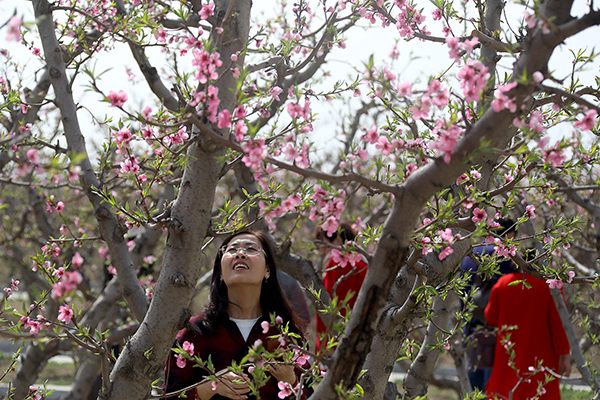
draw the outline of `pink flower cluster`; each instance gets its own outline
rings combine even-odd
[[[65,324],[69,324],[74,315],[74,311],[67,305],[65,305],[59,307],[59,314],[57,317],[58,320],[65,323]]]
[[[218,121],[218,109],[220,102],[218,95],[218,88],[211,85],[209,85],[206,91],[202,91],[194,93],[194,100],[190,104],[191,106],[195,106],[199,104],[208,103],[204,110],[204,115],[207,116],[210,122],[215,123]]]
[[[176,131],[177,132],[171,133],[166,135],[161,138],[162,143],[166,146],[175,145],[182,145],[185,141],[185,140],[189,139],[189,135],[185,126],[183,126]]]
[[[120,163],[121,168],[120,171],[122,175],[129,173],[136,174],[139,170],[140,168],[137,162],[136,156],[132,154],[131,153],[124,161]]]
[[[190,342],[186,341],[185,340],[183,344],[182,345],[183,350],[187,352],[190,356],[194,356],[194,344]],[[177,353],[176,357],[177,361],[176,362],[177,367],[182,368],[186,366],[187,361],[185,356]]]
[[[203,4],[201,9],[198,13],[200,17],[201,20],[206,20],[210,15],[211,17],[214,13],[214,9],[215,5],[213,1]]]
[[[517,82],[512,82],[500,86],[496,89],[494,94],[495,98],[492,102],[492,107],[495,112],[499,112],[507,108],[512,113],[516,112],[516,104],[513,98],[509,98],[506,94],[515,87],[517,86]]]
[[[447,243],[449,245],[442,250],[438,256],[438,258],[440,261],[444,259],[448,256],[453,253],[453,249],[450,246],[454,244],[456,241],[461,239],[461,234],[455,234],[454,236],[450,228],[446,228],[445,230],[441,230],[437,232],[437,234],[443,243]],[[421,242],[429,243],[430,240],[426,241]]]
[[[36,319],[32,319],[28,317],[24,316],[20,318],[20,322],[22,323],[25,328],[29,328],[32,335],[37,335],[42,327],[47,329],[50,327],[50,323],[41,315],[37,315]]]
[[[205,50],[193,50],[194,61],[193,59],[191,64],[197,67],[196,76],[195,76],[199,83],[204,84],[210,80],[214,80],[218,78],[218,73],[216,72],[216,68],[222,66],[222,62],[220,59],[220,55],[216,52],[212,54]]]
[[[6,38],[7,41],[19,41],[21,38],[20,26],[21,24],[21,18],[15,15],[8,21],[6,25],[9,27],[8,32]]]
[[[337,230],[339,226],[339,222],[338,221],[346,207],[344,202],[345,192],[342,191],[339,198],[327,198],[327,192],[319,186],[315,186],[313,198],[315,205],[311,210],[309,218],[312,221],[316,220],[318,216],[325,219],[321,227],[325,231],[328,236],[332,236]]]
[[[52,298],[55,299],[65,296],[69,292],[76,289],[83,279],[81,275],[78,271],[65,271],[60,280],[54,283],[52,287]]]
[[[447,37],[445,41],[449,49],[449,56],[453,59],[458,63],[460,63],[461,50],[468,55],[472,54],[474,48],[478,43],[478,38],[476,37],[462,41],[457,37]]]
[[[116,153],[119,154],[124,153],[125,149],[129,148],[130,142],[133,138],[133,136],[130,130],[125,128],[121,129],[110,134],[114,138],[116,145],[117,143],[117,148]]]
[[[246,155],[241,159],[247,167],[255,169],[259,169],[260,165],[268,153],[268,149],[265,144],[265,140],[266,139],[262,138],[257,140],[250,139],[246,142],[241,145],[242,149]]]
[[[297,118],[302,118],[309,122],[311,113],[310,104],[310,100],[306,97],[304,106],[302,106],[298,103],[293,103],[291,102],[287,104],[287,108],[288,112],[292,118],[296,119]]]
[[[331,252],[333,261],[337,264],[342,268],[346,268],[349,264],[352,268],[353,267],[362,260],[361,254],[357,253],[348,252],[343,255],[338,249],[332,249]]]
[[[439,140],[430,143],[429,147],[436,152],[436,158],[443,154],[445,163],[449,163],[454,150],[454,148],[464,133],[464,129],[456,125],[452,124],[448,127],[444,129],[444,121],[440,120],[436,120],[436,127],[432,133],[439,135]]]
[[[303,144],[299,152],[295,145],[291,143],[287,143],[282,149],[282,153],[286,155],[285,160],[288,161],[293,161],[298,167],[305,168],[309,166],[308,153],[308,148],[309,148],[308,144]]]
[[[472,221],[475,223],[481,222],[486,220],[487,218],[487,214],[485,210],[476,207],[473,211]]]
[[[19,280],[16,280],[11,278],[11,285],[10,287],[6,287],[3,289],[6,294],[7,297],[11,295],[13,294],[11,293],[18,291]]]
[[[481,91],[484,89],[490,76],[488,69],[482,62],[478,60],[468,59],[467,64],[459,72],[457,76],[461,81],[460,86],[464,89],[463,92],[465,99],[468,103],[474,102],[479,100]]]
[[[567,157],[563,153],[563,149],[560,148],[560,143],[557,142],[554,148],[544,150],[543,154],[546,162],[551,164],[551,167],[554,168],[561,166]]]
[[[107,98],[111,103],[112,106],[122,107],[127,100],[128,100],[128,96],[127,95],[123,90],[119,90],[119,92],[115,92],[111,91],[107,97]]]
[[[395,4],[399,7],[400,11],[397,18],[396,27],[398,29],[400,36],[409,39],[413,37],[416,29],[422,31],[426,34],[428,34],[425,26],[419,27],[421,25],[425,22],[426,17],[424,16],[410,4],[403,0],[395,0]]]
[[[590,109],[581,120],[576,122],[573,126],[578,127],[583,130],[587,130],[589,131],[593,130],[597,123],[597,111],[594,109]]]

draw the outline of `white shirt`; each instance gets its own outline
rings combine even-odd
[[[236,323],[236,324],[244,339],[244,341],[247,341],[250,332],[255,324],[260,318],[261,317],[258,317],[254,319],[241,319],[231,318],[230,316],[230,320],[231,320]]]

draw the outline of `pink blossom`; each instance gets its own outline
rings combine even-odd
[[[530,120],[528,124],[528,127],[532,130],[538,133],[544,132],[546,128],[545,128],[543,124],[544,120],[544,115],[538,110],[536,110],[532,112],[530,116]]]
[[[523,15],[524,15],[524,19],[528,28],[531,29],[533,29],[536,25],[537,23],[536,18],[527,11],[525,11]]]
[[[377,141],[376,146],[376,148],[382,152],[386,156],[390,154],[394,150],[394,146],[390,144],[385,136],[380,136]]]
[[[248,128],[244,120],[241,120],[237,121],[234,127],[234,133],[235,137],[238,142],[241,142],[248,131]]]
[[[302,204],[302,199],[297,193],[291,196],[290,196],[283,201],[282,204],[283,207],[290,211],[294,210],[296,206]]]
[[[485,210],[481,209],[476,207],[473,211],[473,215],[472,220],[475,224],[476,223],[483,221],[487,218],[487,214]]]
[[[136,174],[139,170],[139,166],[136,159],[135,155],[132,154],[122,162],[120,163],[121,169],[121,173],[124,174],[131,172],[132,174]]]
[[[471,39],[467,39],[459,45],[461,46],[460,47],[465,50],[466,54],[470,55],[473,51],[474,47],[479,43],[479,39],[476,36]]]
[[[56,208],[55,208],[58,213],[62,213],[64,209],[64,203],[61,201],[60,201],[56,204]]]
[[[129,148],[130,141],[134,138],[130,130],[123,127],[121,130],[111,133],[111,136],[114,138],[118,148],[117,150],[117,154],[123,153],[124,149]]]
[[[69,324],[74,314],[73,310],[67,305],[63,306],[59,306],[59,314],[57,318],[60,321],[66,323],[64,324]]]
[[[83,264],[84,260],[82,256],[81,256],[79,252],[76,252],[73,257],[72,259],[72,263],[73,267],[78,268]]]
[[[251,139],[247,142],[242,144],[242,149],[246,154],[242,159],[245,165],[250,168],[259,169],[260,164],[267,155],[268,150],[265,144],[265,140],[262,138],[256,141]]]
[[[283,323],[283,319],[280,315],[276,316],[275,321],[277,325],[282,325]]]
[[[516,246],[514,245],[510,245],[506,248],[502,242],[497,242],[498,245],[494,247],[494,249],[497,255],[502,257],[509,258],[510,258],[511,255],[514,256],[516,255]]]
[[[546,282],[551,290],[555,288],[561,290],[563,286],[563,284],[562,280],[558,279],[550,279],[546,280]]]
[[[337,220],[333,216],[329,216],[326,220],[322,225],[321,227],[326,233],[328,237],[332,237],[333,234],[337,231],[339,224]]]
[[[436,122],[437,125],[433,132],[435,134],[439,133],[439,140],[430,143],[429,147],[433,150],[436,150],[436,156],[444,155],[444,162],[449,163],[455,147],[464,132],[464,129],[454,124],[450,125],[447,129],[442,129],[444,123],[441,119]]]
[[[298,349],[294,349],[294,355],[292,358],[296,365],[303,367],[310,360],[310,356],[309,355],[302,352]]]
[[[212,54],[204,50],[193,50],[192,55],[193,53],[194,58],[191,64],[197,67],[196,78],[199,82],[203,84],[208,82],[208,80],[214,80],[218,78],[218,73],[216,72],[216,68],[221,66],[222,64],[219,53],[216,52]]]
[[[214,9],[215,5],[213,1],[212,1],[207,4],[202,5],[201,9],[198,13],[201,19],[202,20],[206,20],[210,15],[211,17],[214,13]]]
[[[415,120],[429,117],[429,113],[432,105],[432,100],[429,94],[424,94],[419,100],[419,102],[414,106],[409,109],[409,111],[412,115]]]
[[[107,97],[107,98],[111,103],[112,106],[122,107],[127,100],[128,100],[128,96],[127,95],[123,90],[118,90],[120,91],[116,93],[112,91],[111,91]]]
[[[9,29],[6,38],[7,41],[19,41],[21,38],[20,28],[21,22],[21,18],[15,15],[8,21],[7,25]]]
[[[379,137],[377,133],[378,127],[374,124],[366,131],[365,135],[363,135],[361,139],[364,141],[371,143],[369,144],[374,144],[378,141]]]
[[[497,88],[494,94],[495,98],[492,102],[492,107],[495,112],[499,112],[507,108],[510,112],[516,112],[516,104],[513,98],[509,98],[506,94],[516,86],[518,82],[513,82],[500,86]]]
[[[190,356],[193,356],[194,354],[194,344],[190,342],[186,341],[184,341],[182,345],[183,350],[190,354]]]
[[[27,159],[33,164],[35,165],[39,165],[40,161],[39,157],[35,148],[30,148],[32,149],[27,150],[26,155]]]
[[[441,20],[443,15],[441,9],[438,8],[432,11],[433,21]]]
[[[490,76],[488,69],[481,61],[469,59],[466,65],[461,69],[457,75],[461,81],[460,86],[464,88],[463,92],[465,96],[465,100],[469,103],[479,100],[480,94],[485,87]]]
[[[586,114],[581,120],[576,122],[574,125],[575,127],[579,127],[583,130],[587,130],[590,131],[596,126],[597,122],[597,111],[594,109],[590,109]]]
[[[526,213],[529,219],[535,219],[536,217],[535,210],[535,206],[531,205],[528,205],[526,208]]]
[[[217,390],[217,386],[218,386],[217,382],[213,381],[212,383],[211,381],[211,387],[212,391],[216,391]]]
[[[544,151],[544,157],[546,162],[551,164],[551,167],[554,168],[561,166],[567,157],[563,154],[563,150],[559,148],[559,144],[557,143],[554,149],[551,149],[547,151]]]
[[[459,48],[460,38],[456,37],[447,37],[445,40],[446,44],[450,50],[449,52],[450,58],[454,59],[456,62],[460,62]]]
[[[158,28],[157,32],[154,35],[158,43],[165,43],[167,40],[167,35],[166,31],[162,28]]]
[[[534,81],[534,82],[541,83],[544,79],[544,74],[539,71],[535,71],[532,76]]]
[[[175,356],[177,361],[176,362],[177,367],[182,368],[184,368],[186,365],[187,361],[185,357],[181,355],[178,354]]]
[[[439,255],[438,257],[440,261],[444,259],[448,256],[453,253],[453,249],[449,246],[447,246]]]
[[[217,128],[219,129],[230,128],[232,124],[231,121],[231,115],[229,110],[225,109],[219,113],[218,117]]]
[[[281,400],[289,396],[293,393],[291,385],[288,382],[280,381],[279,380],[278,385],[279,391],[278,396]]]
[[[270,323],[267,321],[263,321],[262,323],[261,321],[262,333],[265,334],[269,331],[270,327]]]
[[[438,231],[437,233],[441,238],[444,241],[449,243],[450,244],[454,244],[453,236],[452,232],[450,228],[447,228],[443,231]]]
[[[400,96],[409,97],[412,95],[411,82],[409,81],[405,81],[403,82],[398,84],[397,88],[399,97]]]
[[[276,101],[280,101],[279,95],[283,92],[283,89],[278,86],[274,86],[272,90],[272,96]]]

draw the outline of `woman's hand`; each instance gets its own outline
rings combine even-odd
[[[295,371],[295,366],[270,360],[267,366],[268,370],[271,374],[277,381],[281,381],[286,382],[293,386],[297,384],[297,377]]]
[[[196,392],[200,400],[207,400],[216,394],[218,394],[231,399],[238,400],[247,399],[246,395],[250,390],[248,383],[248,376],[245,374],[239,375],[229,371],[222,373],[217,373],[217,381],[206,382],[196,387]]]

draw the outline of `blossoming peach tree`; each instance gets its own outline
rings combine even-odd
[[[600,22],[600,14],[591,3],[578,5],[571,1],[365,1],[359,0],[279,2],[260,14],[249,0],[186,1],[122,0],[32,0],[29,10],[5,0],[1,28],[8,47],[2,50],[0,168],[4,296],[0,335],[24,345],[0,378],[10,381],[10,397],[18,399],[45,395],[31,386],[50,357],[68,352],[79,361],[69,398],[90,398],[90,383],[102,377],[102,399],[161,397],[161,375],[175,335],[191,316],[190,304],[209,269],[219,239],[243,226],[270,231],[280,267],[300,281],[333,330],[336,346],[316,355],[297,342],[284,356],[287,362],[306,367],[303,381],[314,386],[313,399],[383,398],[393,364],[399,359],[410,368],[399,392],[408,399],[424,395],[438,358],[446,352],[454,357],[460,382],[444,382],[464,397],[476,398],[466,378],[462,324],[469,318],[473,294],[458,266],[476,244],[494,244],[496,256],[479,260],[479,273],[490,275],[498,270],[498,262],[509,257],[527,273],[545,279],[554,292],[563,289],[568,303],[555,295],[579,371],[595,393],[600,393],[593,364],[585,360],[597,350],[597,277],[600,240],[598,133],[598,78],[585,80],[581,73],[597,66],[594,50],[571,48],[558,61],[550,56],[576,33],[583,37]],[[319,224],[330,235],[347,219],[360,232],[356,241],[335,247],[332,254],[350,273],[360,254],[369,261],[369,271],[351,314],[336,322],[345,299],[330,299],[320,280],[318,253],[309,233]],[[392,37],[384,57],[344,50],[353,38],[371,34],[375,43]],[[431,51],[430,70],[410,76],[403,71],[412,63],[408,47],[416,44],[421,52]],[[255,384],[265,380],[263,360],[274,354],[258,343],[245,361],[256,363]],[[179,365],[199,361],[216,383],[219,374],[194,356],[194,347],[186,343],[176,349]],[[494,235],[499,217],[512,217],[519,231],[514,239]],[[106,60],[122,79],[109,78],[97,61]],[[348,59],[350,75],[341,75],[332,60]],[[279,397],[298,395],[301,391],[283,384]],[[274,315],[271,324],[283,328],[282,342],[293,339]],[[526,262],[521,255],[527,246],[537,250]],[[556,70],[566,54],[568,72]]]

